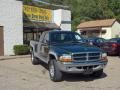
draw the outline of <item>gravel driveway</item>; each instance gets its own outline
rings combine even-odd
[[[0,61],[0,90],[120,90],[120,58],[116,57],[108,57],[109,61],[109,62],[106,68],[105,68],[103,76],[100,78],[96,78],[87,76],[79,75],[80,74],[72,75],[65,75],[64,80],[61,82],[52,82],[49,78],[48,70],[46,69],[46,65],[44,64],[36,65],[32,65],[29,57],[25,58],[22,58],[7,60]]]

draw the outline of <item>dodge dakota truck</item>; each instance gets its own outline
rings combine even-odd
[[[102,75],[104,67],[106,66],[107,62],[108,62],[106,53],[97,47],[83,43],[82,40],[82,38],[78,33],[69,31],[61,31],[56,30],[52,31],[49,31],[43,32],[39,40],[40,41],[30,41],[31,51],[31,60],[33,65],[39,64],[39,60],[47,64],[49,68],[49,72],[50,78],[51,80],[57,82],[55,81],[60,81],[62,80],[63,72],[68,73],[80,73],[89,75],[93,75],[99,77]]]

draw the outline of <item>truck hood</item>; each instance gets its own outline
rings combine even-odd
[[[73,43],[75,44],[71,43],[73,44],[59,44],[53,45],[54,49],[56,49],[57,52],[66,53],[64,52],[68,53],[72,53],[85,52],[102,52],[102,50],[97,47],[85,44],[81,43]]]

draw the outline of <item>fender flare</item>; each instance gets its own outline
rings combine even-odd
[[[51,51],[50,50],[49,55],[53,55],[54,56],[56,60],[58,60],[58,56],[55,52]]]

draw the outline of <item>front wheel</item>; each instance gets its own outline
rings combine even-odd
[[[55,60],[50,60],[49,65],[49,74],[52,81],[57,82],[62,80],[62,73],[59,69],[57,65]]]

